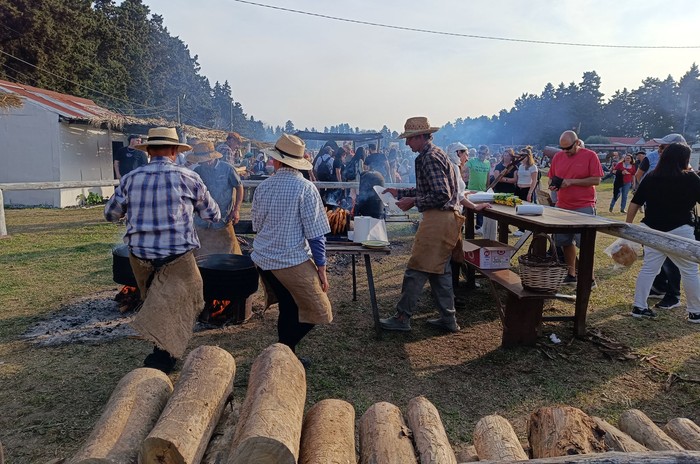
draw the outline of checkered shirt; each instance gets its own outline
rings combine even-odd
[[[139,168],[122,177],[120,184],[106,205],[104,213],[106,220],[114,222],[125,216],[127,220],[127,227],[124,240],[134,255],[143,259],[155,259],[183,253],[199,247],[200,243],[194,229],[194,213],[207,220],[218,221],[221,217],[219,208],[199,176],[192,170],[175,164],[167,158],[157,157],[147,165]]]
[[[330,232],[330,228],[322,201],[318,191],[312,182],[304,179],[300,171],[288,168],[281,168],[271,177],[262,182],[255,190],[252,206],[252,225],[257,234],[254,240],[252,258],[256,265],[265,270],[283,269],[301,264],[311,258],[311,252],[307,240],[320,237]]]
[[[218,221],[213,223],[205,220],[199,217],[194,218],[196,227],[218,229],[225,228],[231,220],[231,216],[233,208],[233,193],[237,187],[242,184],[240,178],[234,167],[227,163],[216,159],[213,166],[201,164],[193,169],[201,178],[207,187],[209,192],[219,206],[222,218]]]
[[[399,189],[398,198],[416,196],[416,207],[420,212],[431,209],[446,210],[457,209],[459,204],[459,194],[455,170],[447,155],[439,148],[429,141],[415,160],[416,188]]]

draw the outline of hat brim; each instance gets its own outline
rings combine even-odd
[[[428,129],[421,130],[415,131],[406,131],[398,136],[399,139],[407,138],[412,137],[418,135],[428,134],[436,132],[439,130],[439,127],[431,127]]]
[[[310,170],[314,167],[307,159],[294,157],[290,155],[281,153],[281,152],[274,148],[268,149],[262,149],[263,153],[284,164],[296,169],[301,170]]]
[[[194,149],[190,145],[182,143],[169,142],[161,140],[156,141],[146,142],[135,146],[136,149],[144,151],[150,146],[173,146],[178,148],[178,153]]]
[[[217,151],[211,151],[211,152],[199,154],[192,153],[187,156],[187,160],[193,163],[198,163],[218,159],[223,157],[223,155]]]

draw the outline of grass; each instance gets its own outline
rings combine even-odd
[[[300,345],[299,353],[314,360],[308,375],[307,407],[324,398],[341,398],[353,404],[358,418],[376,401],[390,401],[405,410],[410,397],[425,395],[438,407],[453,447],[459,452],[471,443],[474,424],[483,416],[496,413],[509,419],[524,442],[528,415],[542,405],[568,404],[615,423],[622,411],[636,407],[661,424],[675,417],[687,417],[700,424],[700,384],[681,381],[666,385],[670,373],[692,378],[700,378],[700,329],[685,322],[683,307],[664,312],[657,321],[638,321],[628,317],[639,261],[628,270],[613,270],[612,261],[601,251],[615,239],[599,233],[595,261],[598,288],[591,295],[588,328],[629,347],[638,356],[625,362],[608,356],[594,342],[571,338],[571,324],[547,323],[538,347],[500,348],[501,326],[488,288],[459,289],[469,303],[457,313],[462,332],[445,336],[427,327],[424,320],[434,314],[427,286],[410,334],[386,333],[381,341],[375,338],[364,273],[358,272],[358,302],[352,302],[349,259],[330,259],[331,298],[336,318],[332,325],[316,327]],[[20,337],[34,323],[60,313],[61,306],[77,298],[118,287],[111,280],[111,247],[120,241],[123,228],[102,221],[101,208],[57,210],[43,209],[7,210],[7,224],[11,237],[0,241],[0,436],[9,463],[34,463],[72,455],[87,436],[119,379],[141,363],[151,346],[134,338],[94,344],[36,347]],[[247,324],[194,334],[190,348],[203,344],[218,345],[234,354],[237,364],[235,395],[241,401],[252,361],[263,348],[276,341],[276,310],[261,311],[259,300],[255,317]],[[391,225],[392,255],[372,262],[381,314],[391,314],[398,299],[413,232],[409,225]],[[598,188],[602,215],[607,216],[611,183]],[[547,312],[571,313],[570,303],[548,303]],[[564,343],[553,346],[546,337],[554,332]]]

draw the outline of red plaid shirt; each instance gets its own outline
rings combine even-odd
[[[446,155],[440,148],[429,141],[415,160],[416,188],[399,189],[397,198],[408,197],[416,197],[416,207],[420,212],[431,209],[448,210],[457,209],[459,204],[456,171]]]

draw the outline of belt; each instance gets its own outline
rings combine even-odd
[[[177,254],[161,258],[147,259],[141,258],[135,255],[139,260],[150,263],[153,267],[157,269],[173,261],[187,253],[188,252]]]

